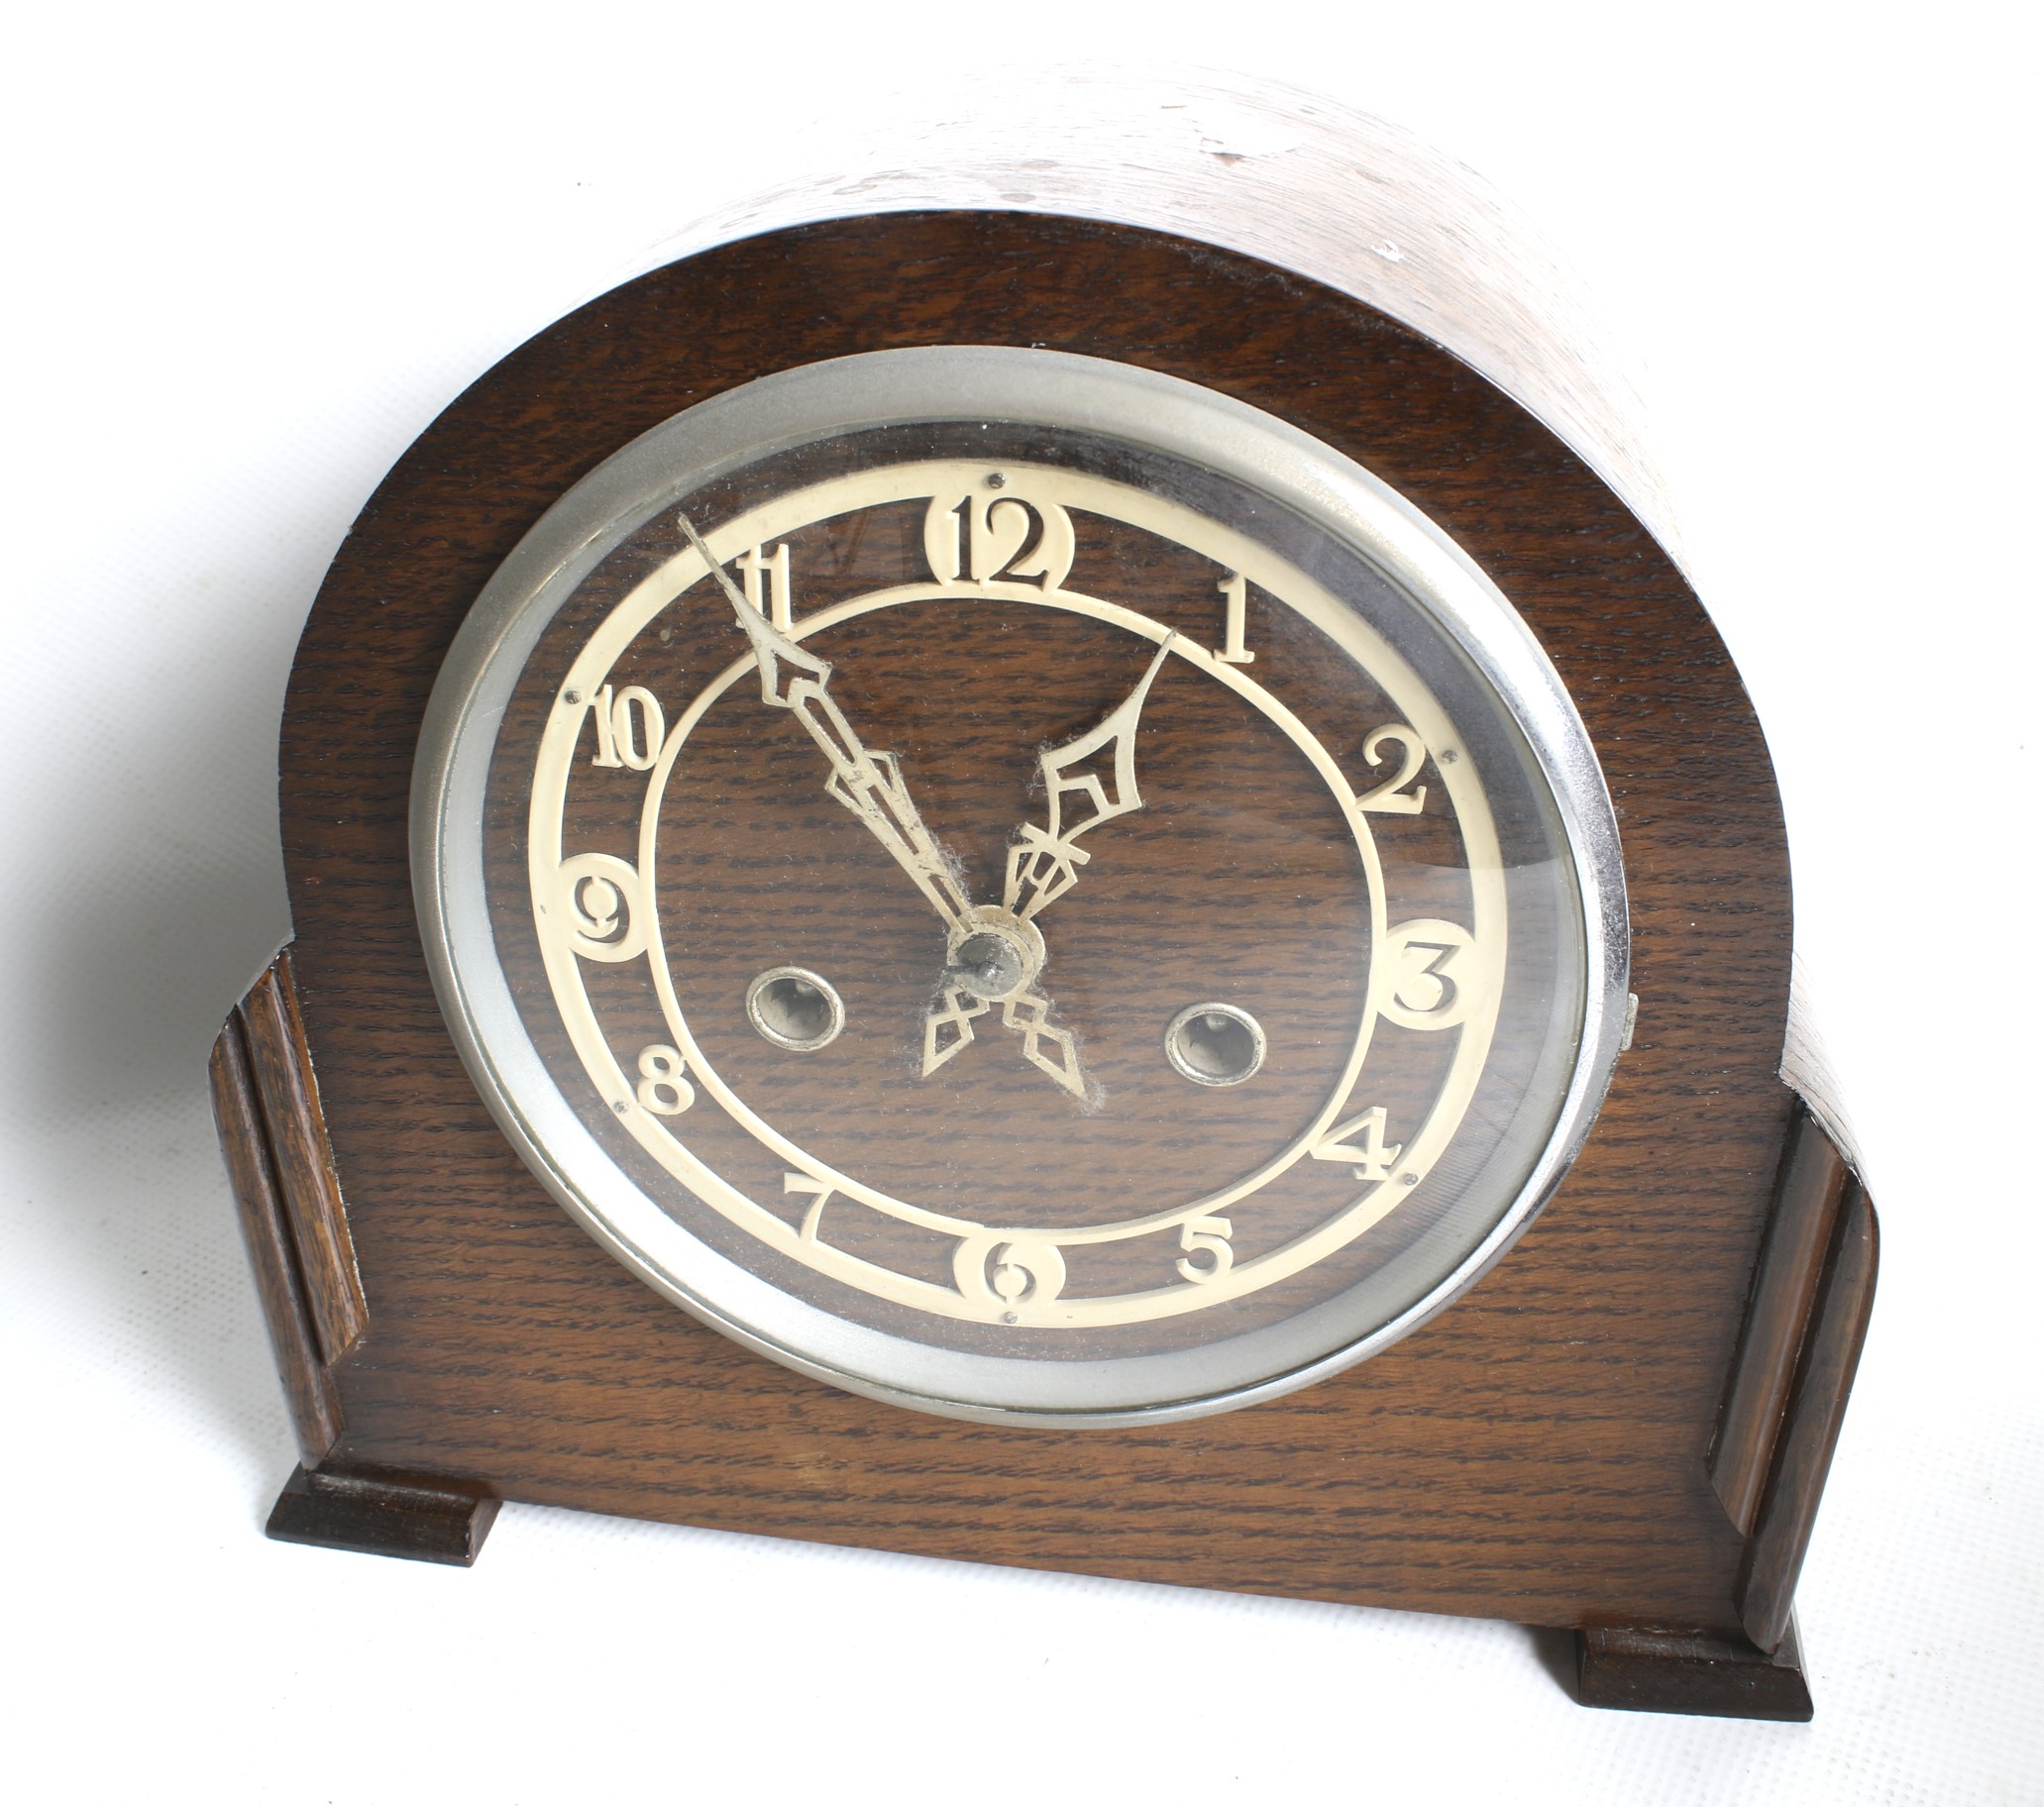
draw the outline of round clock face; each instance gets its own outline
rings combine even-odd
[[[1267,415],[1165,376],[1046,352],[945,348],[871,355],[782,373],[684,413],[628,447],[560,500],[489,585],[447,663],[427,721],[414,792],[414,870],[439,995],[484,1099],[533,1168],[599,1240],[677,1302],[763,1351],[851,1388],[957,1415],[1108,1422],[1237,1406],[1372,1352],[1444,1305],[1510,1242],[1566,1168],[1608,1081],[1625,983],[1624,906],[1609,801],[1562,687],[1506,601],[1436,527],[1352,463]]]

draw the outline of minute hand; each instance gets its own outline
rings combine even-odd
[[[953,874],[954,870],[919,816],[892,753],[867,749],[827,691],[832,664],[807,652],[777,630],[747,599],[684,513],[677,521],[722,588],[757,655],[764,702],[793,712],[832,766],[825,792],[858,817],[915,883],[946,923],[957,929],[971,905]]]
[[[1091,854],[1077,845],[1077,837],[1108,820],[1144,807],[1134,775],[1134,738],[1147,693],[1176,637],[1169,635],[1130,693],[1092,730],[1038,755],[1048,797],[1046,825],[1024,824],[1009,850],[1003,904],[1015,916],[1027,921],[1077,884],[1077,866],[1090,862]],[[1112,747],[1112,793],[1095,772],[1073,773],[1100,752]],[[1067,800],[1083,799],[1091,808],[1075,823],[1066,825]]]

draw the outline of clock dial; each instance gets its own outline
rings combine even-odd
[[[1560,686],[1504,600],[1426,521],[1340,457],[1262,415],[1163,377],[1048,355],[955,348],[849,360],[770,379],[667,423],[565,497],[490,587],[443,679],[420,764],[421,892],[444,1000],[486,1099],[566,1205],[656,1286],[759,1348],[845,1384],[950,1413],[1106,1418],[1236,1405],[1369,1352],[1441,1307],[1524,1226],[1587,1127],[1614,1056],[1624,921],[1608,803]]]

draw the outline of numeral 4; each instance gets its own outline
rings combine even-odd
[[[1388,1144],[1386,1140],[1387,1109],[1377,1105],[1336,1127],[1311,1152],[1314,1160],[1352,1163],[1357,1179],[1368,1184],[1384,1183],[1392,1177],[1391,1168],[1403,1151],[1403,1144]]]

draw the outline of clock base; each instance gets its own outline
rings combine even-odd
[[[1772,1656],[1744,1639],[1707,1634],[1593,1628],[1576,1632],[1576,1696],[1583,1706],[1802,1723],[1812,1720],[1813,1708],[1792,1617],[1781,1645]]]
[[[1574,1633],[1574,1684],[1578,1703],[1590,1707],[1804,1723],[1814,1717],[1792,1615],[1782,1644],[1772,1656],[1739,1636],[1588,1627]],[[280,1541],[472,1567],[497,1516],[501,1501],[437,1482],[300,1467],[287,1480],[265,1527],[268,1537]]]
[[[391,1476],[300,1468],[295,1469],[276,1500],[265,1530],[275,1541],[464,1566],[473,1566],[499,1509],[499,1500],[440,1484]]]

